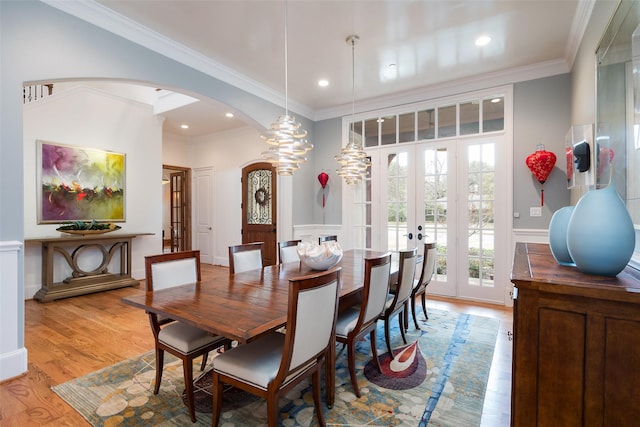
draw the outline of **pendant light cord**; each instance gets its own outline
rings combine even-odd
[[[354,136],[355,128],[355,45],[356,39],[352,37],[351,41],[352,49],[352,111],[351,134],[351,139],[353,143],[355,140],[355,134]]]
[[[284,48],[285,70],[285,115],[288,116],[288,3],[289,2],[285,1],[284,32]]]

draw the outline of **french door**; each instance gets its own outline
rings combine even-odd
[[[505,296],[505,285],[508,281],[509,257],[507,186],[508,178],[505,151],[499,149],[505,142],[505,136],[478,136],[458,139],[395,145],[369,151],[372,158],[372,197],[374,229],[387,231],[373,234],[372,247],[393,252],[416,247],[421,251],[425,242],[435,242],[438,250],[435,276],[430,285],[430,292],[434,294],[503,303]]]

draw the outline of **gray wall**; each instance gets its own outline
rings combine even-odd
[[[519,213],[519,218],[514,218],[513,224],[515,229],[546,229],[554,212],[560,208],[569,205],[570,194],[566,183],[565,137],[571,125],[571,82],[569,74],[515,84],[514,91],[513,192],[513,213]],[[556,164],[544,186],[544,204],[541,217],[530,217],[530,207],[540,207],[540,185],[525,163],[526,156],[536,151],[537,144],[545,144],[545,150],[555,152],[557,159]]]
[[[315,159],[313,185],[308,187],[310,192],[314,195],[313,208],[313,214],[311,218],[311,223],[316,224],[342,224],[342,179],[337,174],[338,164],[333,157],[340,152],[342,145],[342,118],[336,118],[320,121],[315,123],[315,131],[314,133],[316,138],[314,152]],[[329,180],[325,190],[326,203],[324,209],[322,206],[322,190],[317,178],[318,174],[325,171],[329,176]]]

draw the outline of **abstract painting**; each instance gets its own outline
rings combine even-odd
[[[108,151],[60,144],[44,141],[38,141],[38,168],[38,198],[39,204],[38,223],[59,223],[69,221],[108,221],[121,222],[125,220],[125,155]]]

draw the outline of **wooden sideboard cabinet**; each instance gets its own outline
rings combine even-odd
[[[640,276],[637,271],[628,267],[615,278],[582,274],[577,268],[557,265],[547,244],[517,243],[511,278],[516,288],[514,303],[514,331],[511,426],[609,426],[613,427],[640,426]]]

